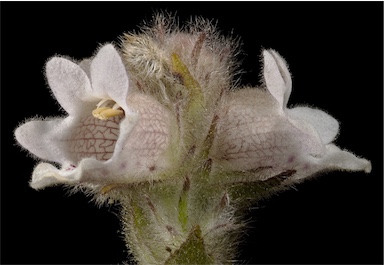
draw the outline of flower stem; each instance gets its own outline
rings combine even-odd
[[[122,219],[124,227],[124,233],[128,249],[132,252],[138,264],[210,264],[225,263],[232,259],[235,253],[236,237],[233,236],[239,226],[235,221],[233,208],[230,204],[226,188],[215,188],[205,183],[204,186],[201,177],[185,177],[183,181],[174,181],[171,186],[168,182],[136,186],[126,192],[122,201]],[[196,171],[201,173],[202,169]]]

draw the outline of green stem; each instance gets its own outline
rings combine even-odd
[[[132,188],[125,196],[126,200],[122,200],[122,222],[124,226],[124,233],[128,249],[130,249],[138,264],[219,264],[226,263],[234,257],[236,240],[233,236],[234,232],[238,226],[235,221],[234,215],[226,189],[214,190],[207,185],[202,185],[201,178],[195,175],[189,175],[182,181],[169,180],[155,185],[147,184]],[[195,170],[195,174],[203,174],[202,170]]]

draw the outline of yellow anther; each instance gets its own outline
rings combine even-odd
[[[106,120],[110,118],[115,116],[119,116],[123,114],[124,112],[123,110],[119,109],[115,109],[104,107],[100,108],[98,108],[92,111],[92,113],[94,117],[102,120]]]
[[[96,109],[92,111],[92,115],[96,118],[97,118],[101,119],[101,113],[106,110],[110,108],[107,107],[104,107],[100,108],[96,108]]]
[[[94,117],[98,117],[101,112],[106,110],[111,108],[106,107],[103,107],[101,108],[97,108],[92,111],[92,113]]]
[[[110,118],[115,116],[119,116],[124,114],[124,112],[118,104],[113,101],[108,99],[104,99],[97,104],[97,108],[92,111],[92,115],[96,118],[103,120],[106,120]]]

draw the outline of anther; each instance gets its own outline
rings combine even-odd
[[[92,111],[92,115],[96,118],[103,120],[106,120],[110,118],[115,116],[119,116],[124,114],[124,112],[121,108],[115,101],[108,99],[103,99],[97,104],[97,108]]]

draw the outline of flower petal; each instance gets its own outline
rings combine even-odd
[[[326,155],[320,159],[320,160],[316,163],[325,169],[341,170],[354,171],[363,171],[366,173],[370,173],[372,168],[370,161],[357,157],[353,154],[349,152],[343,150],[332,144],[326,145]]]
[[[229,94],[222,103],[218,112],[220,115],[216,127],[217,130],[211,153],[212,158],[219,162],[220,166],[228,170],[252,170],[256,168],[270,167],[277,171],[287,165],[292,166],[290,163],[296,163],[300,157],[304,157],[312,155],[321,156],[324,152],[324,147],[315,129],[310,123],[303,121],[296,121],[289,118],[284,114],[278,113],[275,102],[266,91],[255,89],[242,89]]]
[[[92,59],[83,59],[79,64],[80,67],[82,68],[89,78],[90,78],[90,66],[92,62]]]
[[[44,187],[52,186],[60,184],[73,184],[79,181],[80,175],[76,169],[67,172],[58,169],[52,165],[47,163],[39,163],[35,168],[33,172],[31,181],[30,182],[30,186],[36,190],[46,188]]]
[[[267,88],[272,95],[278,102],[282,109],[285,109],[292,89],[292,83],[291,76],[288,69],[287,65],[285,61],[276,51],[272,50],[263,50],[264,66],[264,81]]]
[[[128,101],[129,105],[137,111],[137,115],[127,115],[120,125],[120,135],[115,147],[115,151],[111,160],[118,161],[118,167],[124,170],[124,166],[129,171],[131,175],[136,177],[143,176],[147,176],[164,170],[169,167],[170,161],[174,162],[177,151],[173,150],[166,155],[166,150],[170,150],[169,147],[173,139],[177,135],[177,129],[175,129],[176,122],[167,109],[151,97],[144,95],[131,93]],[[171,135],[172,132],[174,137]]]
[[[54,57],[48,61],[46,65],[46,74],[49,85],[54,95],[62,107],[71,115],[73,115],[79,111],[82,107],[83,101],[89,102],[92,101],[97,101],[97,98],[91,96],[91,85],[88,76],[80,66],[64,58],[58,57]]]
[[[357,157],[353,154],[347,151],[342,150],[338,147],[333,144],[328,144],[325,148],[325,154],[321,157],[314,157],[308,156],[303,160],[302,167],[298,168],[297,172],[292,179],[286,181],[294,181],[304,179],[310,177],[319,172],[327,170],[328,171],[335,170],[358,171],[363,171],[367,173],[371,172],[372,167],[370,161]]]
[[[313,125],[320,136],[323,144],[327,144],[333,141],[338,133],[339,129],[339,123],[333,117],[321,110],[305,107],[295,107],[295,108],[287,110],[288,116],[296,120],[303,120]]]
[[[128,111],[126,100],[128,92],[129,83],[125,67],[118,52],[116,50],[112,44],[109,44],[102,47],[97,54],[91,63],[90,70],[93,90],[96,95],[101,98],[108,98],[113,100],[119,104],[125,111]]]
[[[37,120],[28,122],[18,127],[15,131],[16,140],[26,149],[41,159],[62,163],[69,160],[67,152],[66,143],[61,140],[66,138],[66,133],[68,133],[68,127],[71,119],[53,119],[55,120],[45,121]]]

